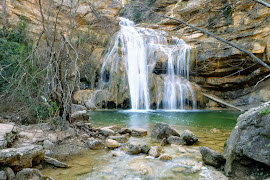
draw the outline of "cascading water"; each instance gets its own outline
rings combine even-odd
[[[185,109],[187,104],[191,101],[192,108],[196,108],[196,102],[192,87],[188,81],[189,75],[189,65],[190,47],[183,40],[173,37],[169,44],[165,32],[159,32],[152,29],[136,27],[133,22],[122,17],[120,23],[121,29],[114,37],[112,42],[113,42],[107,54],[101,70],[101,76],[103,80],[100,84],[101,89],[107,87],[109,91],[112,89],[119,88],[117,82],[122,80],[112,81],[113,76],[120,78],[117,74],[123,64],[128,82],[131,106],[132,110],[137,110],[142,109],[149,110],[151,107],[151,102],[155,101],[157,105],[157,108],[170,109]],[[163,88],[159,87],[150,90],[150,85],[154,84],[153,71],[159,58],[157,54],[162,53],[167,59],[167,73],[162,75],[164,81]],[[150,94],[158,94],[158,93],[162,95],[154,97]],[[110,77],[106,79],[104,79],[108,73]],[[161,92],[153,92],[151,91],[163,91]]]

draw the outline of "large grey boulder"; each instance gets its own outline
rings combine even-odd
[[[13,142],[17,136],[17,131],[14,125],[8,124],[6,124],[0,123],[0,149],[4,149],[10,147]]]
[[[218,168],[225,164],[226,161],[224,157],[219,153],[207,147],[202,146],[198,149],[200,149],[200,152],[202,156],[202,160],[203,160],[205,164],[213,166],[217,168]]]
[[[244,177],[256,174],[265,174],[266,171],[270,172],[270,117],[270,113],[263,113],[270,109],[270,101],[256,108],[251,109],[245,113],[239,116],[237,123],[230,136],[226,141],[223,154],[226,158],[225,171],[226,175],[228,175],[240,177]]]
[[[193,145],[196,141],[197,143],[198,139],[197,136],[192,133],[191,131],[187,130],[186,130],[182,132],[180,136],[183,140],[184,142],[184,144],[189,145]]]
[[[159,142],[164,138],[168,138],[170,136],[180,136],[178,132],[174,129],[169,126],[169,125],[165,123],[159,122],[160,123],[156,123],[151,133],[151,136],[152,140],[157,141],[155,142]]]
[[[16,180],[43,180],[44,178],[42,174],[38,169],[26,168],[20,171],[16,174]]]
[[[38,145],[32,145],[31,144],[18,148],[11,148],[0,150],[0,166],[9,166],[16,171],[18,171],[24,168],[32,167],[32,166],[40,163],[40,161],[44,159],[44,156],[45,152],[42,146]]]
[[[123,146],[123,150],[128,154],[134,154],[132,155],[136,154],[139,154],[141,151],[141,145],[139,143],[135,142],[131,142],[129,143],[128,143]]]
[[[182,145],[186,143],[182,138],[182,137],[175,136],[171,136],[167,138],[167,143],[170,144]]]
[[[96,150],[105,148],[105,144],[100,140],[92,138],[88,138],[87,143],[89,148],[93,150]]]

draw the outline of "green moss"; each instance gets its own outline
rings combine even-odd
[[[270,108],[268,107],[266,108],[265,108],[259,112],[259,115],[263,115],[261,116],[265,115],[270,114]]]

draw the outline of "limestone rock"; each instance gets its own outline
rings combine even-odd
[[[171,136],[167,138],[167,142],[170,144],[182,145],[186,143],[185,142],[182,137],[175,136]]]
[[[6,180],[7,178],[6,172],[4,171],[0,171],[0,179],[2,180]]]
[[[108,139],[105,141],[105,145],[110,149],[114,149],[119,147],[120,145],[117,141],[110,139]]]
[[[16,174],[16,180],[43,180],[43,176],[41,172],[38,169],[26,168],[20,171]]]
[[[159,122],[160,123],[155,124],[155,125],[151,133],[151,137],[154,141],[159,142],[164,138],[168,138],[170,136],[180,136],[175,129],[171,128],[168,124]]]
[[[47,163],[52,165],[56,167],[63,168],[67,168],[68,166],[66,164],[55,159],[47,156],[44,156],[44,161]]]
[[[83,110],[87,111],[87,108],[84,106],[76,104],[72,104],[71,106],[71,110],[72,114],[78,111],[83,111]]]
[[[4,149],[5,148],[10,147],[10,146],[13,142],[17,136],[17,131],[15,127],[14,126],[14,125],[0,123],[0,130],[1,128],[0,135],[0,149]]]
[[[159,157],[160,160],[171,160],[173,158],[168,154],[161,154]]]
[[[88,115],[86,110],[81,110],[83,111],[77,111],[72,114],[71,117],[72,118],[76,120],[82,120],[80,121],[87,120],[89,119],[89,115]]]
[[[133,136],[137,136],[141,137],[142,136],[146,136],[147,134],[147,130],[142,128],[135,128],[133,129],[132,130],[131,135]]]
[[[261,171],[263,168],[262,175],[266,171],[270,172],[270,146],[269,148],[270,140],[270,114],[260,114],[266,109],[270,109],[270,101],[256,108],[251,109],[238,117],[236,126],[231,133],[230,137],[226,141],[223,153],[226,159],[225,170],[225,174],[240,177],[246,177],[252,174],[258,174],[258,169]]]
[[[123,156],[124,154],[124,152],[122,151],[113,151],[112,154],[112,156],[117,157]]]
[[[148,153],[151,148],[149,145],[143,144],[145,145],[141,145],[141,152],[145,154],[149,154]]]
[[[117,132],[120,134],[131,134],[131,130],[127,128],[122,128]]]
[[[5,171],[7,178],[7,180],[15,180],[15,174],[13,170],[9,167],[7,167],[6,166]]]
[[[122,135],[120,136],[109,136],[108,139],[111,139],[116,141],[120,143],[125,143],[129,140],[128,139],[126,136]]]
[[[141,147],[139,143],[135,142],[132,142],[125,144],[123,148],[126,153],[129,154],[139,154],[141,151]]]
[[[100,140],[99,140],[92,138],[88,138],[88,139],[87,143],[89,148],[93,150],[103,149],[105,147],[104,143]]]
[[[100,130],[103,135],[108,136],[112,136],[116,133],[114,131],[108,128],[104,127],[105,128],[101,128]]]
[[[202,156],[202,160],[203,160],[205,164],[213,166],[217,168],[218,168],[225,164],[226,160],[225,159],[222,155],[207,147],[202,146],[198,149],[200,149],[200,152]]]
[[[18,171],[24,168],[31,167],[34,165],[41,163],[39,162],[44,159],[44,155],[45,153],[43,147],[39,145],[32,145],[30,144],[19,148],[12,148],[4,149],[0,151],[0,165],[6,165],[11,167],[16,171]]]
[[[185,130],[181,135],[180,137],[185,141],[185,144],[189,145],[193,145],[194,143],[198,141],[198,140],[197,136],[192,133],[191,131],[187,130]]]
[[[159,146],[152,146],[148,154],[151,156],[155,157],[155,158],[159,157],[162,151],[162,148]]]

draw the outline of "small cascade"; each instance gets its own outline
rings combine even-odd
[[[157,31],[147,28],[136,27],[133,21],[123,18],[122,17],[120,22],[121,30],[114,35],[112,42],[101,69],[101,74],[102,80],[100,83],[100,89],[107,89],[113,97],[117,99],[118,93],[125,81],[127,81],[129,90],[129,98],[132,110],[149,110],[154,101],[158,108],[169,109],[187,109],[186,105],[196,109],[196,101],[192,86],[189,82],[189,67],[190,47],[181,39],[174,37],[169,41],[165,32],[161,31]],[[162,63],[167,63],[167,72],[161,75],[162,87],[153,87],[153,84],[159,84],[154,77],[153,71],[155,68],[157,62],[160,61],[159,54],[162,54],[163,58]],[[152,94],[160,94],[155,96]],[[154,92],[156,91],[163,91],[161,92]]]

